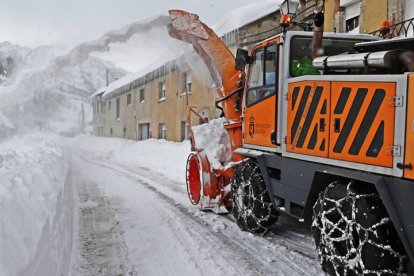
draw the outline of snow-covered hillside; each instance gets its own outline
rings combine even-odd
[[[33,129],[45,129],[58,133],[72,133],[77,125],[80,111],[83,103],[85,112],[89,110],[89,96],[99,88],[106,84],[107,72],[109,80],[117,79],[129,73],[116,67],[110,62],[88,56],[83,59],[78,59],[67,54],[62,48],[54,46],[45,46],[32,49],[21,47],[4,41],[0,46],[0,108],[16,127],[18,131],[29,131]]]

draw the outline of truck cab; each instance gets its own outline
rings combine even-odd
[[[283,104],[288,96],[288,80],[303,75],[320,75],[321,73],[313,67],[311,56],[312,33],[296,31],[278,35],[257,45],[253,49],[250,56],[251,63],[246,70],[248,75],[244,103],[243,144],[244,148],[262,150],[281,153],[285,136],[283,132],[283,121],[284,115]],[[377,40],[378,38],[366,35],[349,35],[329,33],[325,33],[322,47],[324,55],[334,55],[355,52],[354,48],[355,43]],[[273,118],[268,114],[274,114]]]

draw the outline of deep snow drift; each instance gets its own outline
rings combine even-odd
[[[67,175],[69,168],[69,159],[62,146],[57,142],[57,138],[39,133],[18,137],[0,144],[0,264],[0,275],[26,275],[30,273],[34,275],[58,275],[67,273],[69,266],[72,249],[72,235],[73,231],[71,189],[67,180]]]

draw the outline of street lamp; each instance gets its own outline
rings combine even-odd
[[[299,1],[297,0],[284,0],[280,6],[280,11],[283,17],[283,15],[286,15],[291,16],[295,15],[298,9],[299,5]]]
[[[297,13],[299,6],[299,0],[284,0],[280,6],[281,17],[280,20],[280,25],[282,28],[284,33],[286,32],[287,28],[291,26],[291,25],[300,27],[304,30],[308,31],[312,29],[312,24],[292,21],[292,17],[297,14]]]

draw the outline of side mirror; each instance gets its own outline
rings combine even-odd
[[[246,50],[239,48],[238,50],[237,48],[235,63],[236,61],[235,69],[239,71],[244,71],[246,64],[249,64],[250,62],[250,57],[247,50]]]

